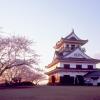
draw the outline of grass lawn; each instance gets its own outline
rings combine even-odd
[[[40,86],[32,88],[27,88],[11,89],[0,89],[0,100],[100,100],[100,87],[96,87],[88,86],[90,87],[82,86]]]

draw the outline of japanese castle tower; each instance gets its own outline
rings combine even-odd
[[[78,84],[80,80],[81,84],[82,82],[82,77],[89,72],[95,71],[97,70],[96,68],[96,64],[100,62],[100,60],[92,58],[85,54],[85,49],[81,47],[89,41],[87,40],[83,40],[78,37],[74,32],[74,30],[72,30],[72,31],[69,35],[64,38],[61,38],[60,41],[58,41],[54,47],[55,51],[53,59],[51,63],[47,66],[47,71],[48,69],[47,73],[49,76],[49,83],[61,83],[66,82],[63,84],[69,84],[69,83],[73,84],[77,84],[77,77],[78,79]],[[69,80],[69,76],[70,78],[72,80]]]

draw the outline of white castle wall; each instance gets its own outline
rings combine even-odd
[[[88,65],[93,65],[93,68],[96,68],[96,64],[83,63],[68,63],[60,62],[47,69],[47,72],[51,71],[57,68],[57,67],[60,68],[64,68],[64,64],[70,64],[70,68],[76,68],[76,65],[82,65],[82,68],[88,68]]]
[[[64,64],[70,64],[70,68],[76,68],[76,65],[82,65],[82,68],[88,68],[88,65],[93,65],[93,68],[96,68],[96,64],[84,63],[71,63],[61,62],[60,61],[59,66],[56,67],[59,67],[64,68]]]
[[[77,76],[75,75],[80,75],[84,76],[87,72],[59,72],[59,74],[58,72],[59,76],[69,75],[75,77]]]

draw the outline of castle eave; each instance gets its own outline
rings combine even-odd
[[[89,41],[87,40],[64,40],[64,42],[70,43],[74,43],[83,45]]]
[[[97,71],[99,69],[90,69],[86,68],[80,69],[72,68],[68,69],[62,68],[57,68],[51,71],[46,73],[48,75],[50,75],[63,72],[88,72]]]
[[[91,59],[81,58],[63,58],[65,59],[61,58],[60,61],[63,62],[70,62],[74,63],[72,62],[79,63],[96,63],[94,64],[100,63],[100,60],[96,59],[92,59],[91,57]]]
[[[60,47],[63,43],[74,43],[83,45],[87,43],[89,41],[87,40],[74,40],[61,38],[61,40],[57,42],[55,46],[53,47],[56,49]]]
[[[60,59],[55,59],[46,67],[49,68],[58,63],[58,62],[62,62],[75,63],[90,63],[93,64],[91,63],[95,64],[100,63],[100,60],[96,59],[92,59],[91,57],[91,59],[81,58],[58,58]]]
[[[47,68],[49,68],[58,63],[59,61],[59,59],[55,59],[49,64],[48,64]]]

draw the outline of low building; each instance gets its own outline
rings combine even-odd
[[[46,66],[47,67],[47,71],[46,73],[48,74],[49,78],[49,84],[62,84],[66,85],[73,84],[71,85],[77,84],[81,85],[83,84],[84,76],[85,75],[90,72],[93,72],[99,70],[97,69],[96,68],[96,64],[99,63],[100,63],[100,60],[92,58],[86,54],[85,53],[85,49],[81,47],[88,42],[88,40],[84,40],[79,38],[76,34],[75,35],[74,29],[69,35],[65,37],[60,39],[60,41],[58,41],[54,47],[55,51],[53,59],[51,63]]]
[[[96,71],[90,72],[84,75],[85,84],[90,85],[95,85],[95,86],[99,85],[100,87],[100,70],[99,69]]]

